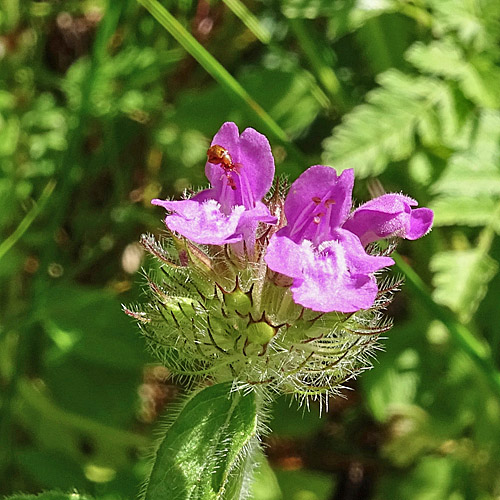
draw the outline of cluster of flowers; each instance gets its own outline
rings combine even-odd
[[[425,235],[431,228],[433,215],[429,208],[414,208],[418,202],[402,194],[385,194],[352,210],[353,169],[338,174],[330,167],[319,165],[310,167],[291,185],[286,196],[279,181],[270,197],[266,198],[274,180],[274,161],[267,138],[249,127],[240,135],[235,123],[225,123],[213,138],[205,170],[211,186],[188,199],[176,201],[154,199],[152,203],[167,209],[165,223],[170,232],[169,244],[159,244],[150,236],[143,236],[142,243],[160,262],[161,274],[148,278],[154,299],[140,311],[125,310],[139,321],[152,346],[169,369],[178,374],[207,376],[217,381],[230,379],[247,386],[259,385],[307,396],[336,392],[340,384],[368,366],[377,335],[391,327],[382,312],[399,283],[387,279],[380,283],[377,272],[395,263],[389,256],[393,246],[388,244],[383,251],[372,242],[402,238],[413,240]]]

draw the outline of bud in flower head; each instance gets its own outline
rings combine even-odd
[[[153,299],[140,310],[124,310],[137,319],[151,347],[173,374],[210,379],[214,382],[233,381],[237,387],[264,387],[270,391],[293,393],[301,397],[315,397],[336,393],[344,382],[370,366],[370,357],[379,334],[387,331],[391,325],[382,312],[401,282],[390,279],[380,280],[379,270],[394,263],[390,256],[365,245],[378,239],[399,237],[416,239],[428,232],[432,223],[432,212],[425,208],[411,209],[417,202],[403,195],[389,194],[372,200],[351,213],[354,172],[346,169],[339,177],[331,167],[315,166],[305,171],[292,185],[286,199],[282,183],[276,183],[272,196],[267,196],[274,173],[274,162],[267,138],[252,129],[247,129],[240,135],[235,124],[226,122],[215,136],[209,149],[205,170],[212,187],[182,201],[152,201],[168,210],[165,223],[170,232],[167,242],[157,243],[152,236],[143,236],[142,244],[157,260],[159,268],[147,276]]]

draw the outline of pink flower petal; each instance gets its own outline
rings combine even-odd
[[[299,244],[278,233],[271,239],[265,259],[270,269],[293,278],[291,289],[294,301],[298,304],[313,310],[323,312],[339,311],[344,312],[351,312],[361,309],[366,309],[372,306],[378,291],[376,281],[372,273],[392,264],[392,258],[368,256],[355,235],[342,235],[342,241],[326,241],[317,250],[310,241],[304,240]],[[350,246],[356,239],[357,243],[354,249]]]
[[[188,200],[172,201],[155,199],[151,203],[161,206],[172,213],[166,217],[165,222],[168,228],[197,243],[217,245],[241,243],[237,250],[245,244],[248,255],[253,253],[256,232],[259,222],[274,224],[278,221],[270,214],[269,209],[260,201],[271,186],[274,174],[274,160],[266,137],[252,129],[246,129],[240,137],[236,124],[229,122],[222,125],[212,141],[212,145],[218,145],[226,149],[232,164],[224,166],[207,162],[205,172],[213,187],[202,191]]]
[[[245,211],[245,207],[241,206],[237,206],[232,209],[231,213],[227,215],[222,212],[220,206],[215,200],[211,200],[201,203],[192,200],[172,201],[152,200],[154,204],[159,205],[170,211],[175,212],[171,215],[167,215],[165,222],[168,228],[199,244],[205,244],[220,245],[228,243],[234,243],[241,240],[242,236],[237,231],[238,226],[241,216]]]

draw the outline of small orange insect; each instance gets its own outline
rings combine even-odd
[[[237,163],[234,163],[229,152],[226,149],[219,145],[212,145],[207,152],[207,156],[208,162],[215,165],[219,165],[223,168],[229,185],[232,189],[236,191],[237,187],[232,176],[232,172],[236,172],[238,175],[241,165]]]

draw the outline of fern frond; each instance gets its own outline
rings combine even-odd
[[[495,211],[496,201],[488,197],[472,198],[474,197],[442,197],[435,200],[431,205],[435,215],[434,226],[444,226],[461,225],[474,227],[481,226],[485,226],[489,224]]]
[[[431,269],[435,274],[433,280],[435,288],[433,295],[435,302],[448,306],[459,315],[462,321],[469,320],[486,294],[489,283],[498,270],[498,263],[479,249],[475,248],[470,250],[441,252],[433,256],[430,265]]]
[[[435,225],[455,225],[482,226],[491,225],[496,231],[500,229],[496,208],[500,197],[500,111],[484,111],[477,120],[474,135],[467,150],[458,152],[451,156],[445,169],[440,177],[432,186],[432,190],[437,196],[431,207],[435,210]]]
[[[457,81],[463,93],[476,105],[488,108],[494,108],[500,106],[500,92],[498,83],[500,79],[500,70],[494,63],[493,58],[478,54],[466,55],[461,47],[450,39],[435,41],[428,45],[418,42],[411,46],[405,57],[418,69],[423,72]]]
[[[415,134],[433,135],[429,133],[430,122],[437,120],[434,107],[444,99],[449,91],[445,84],[436,79],[425,77],[413,77],[396,70],[389,70],[378,77],[381,87],[370,92],[367,96],[367,102],[359,106],[346,116],[343,123],[334,129],[331,137],[325,140],[324,147],[323,162],[333,165],[337,169],[355,168],[357,176],[365,177],[378,174],[384,170],[389,162],[407,159],[415,149]]]
[[[460,0],[427,0],[427,4],[431,8],[434,21],[434,30],[438,35],[444,33],[451,33],[458,36],[461,42],[467,46],[472,48],[479,52],[496,45],[496,36],[499,30],[498,24],[498,20],[500,13],[500,3],[496,0],[486,0],[467,2]]]

